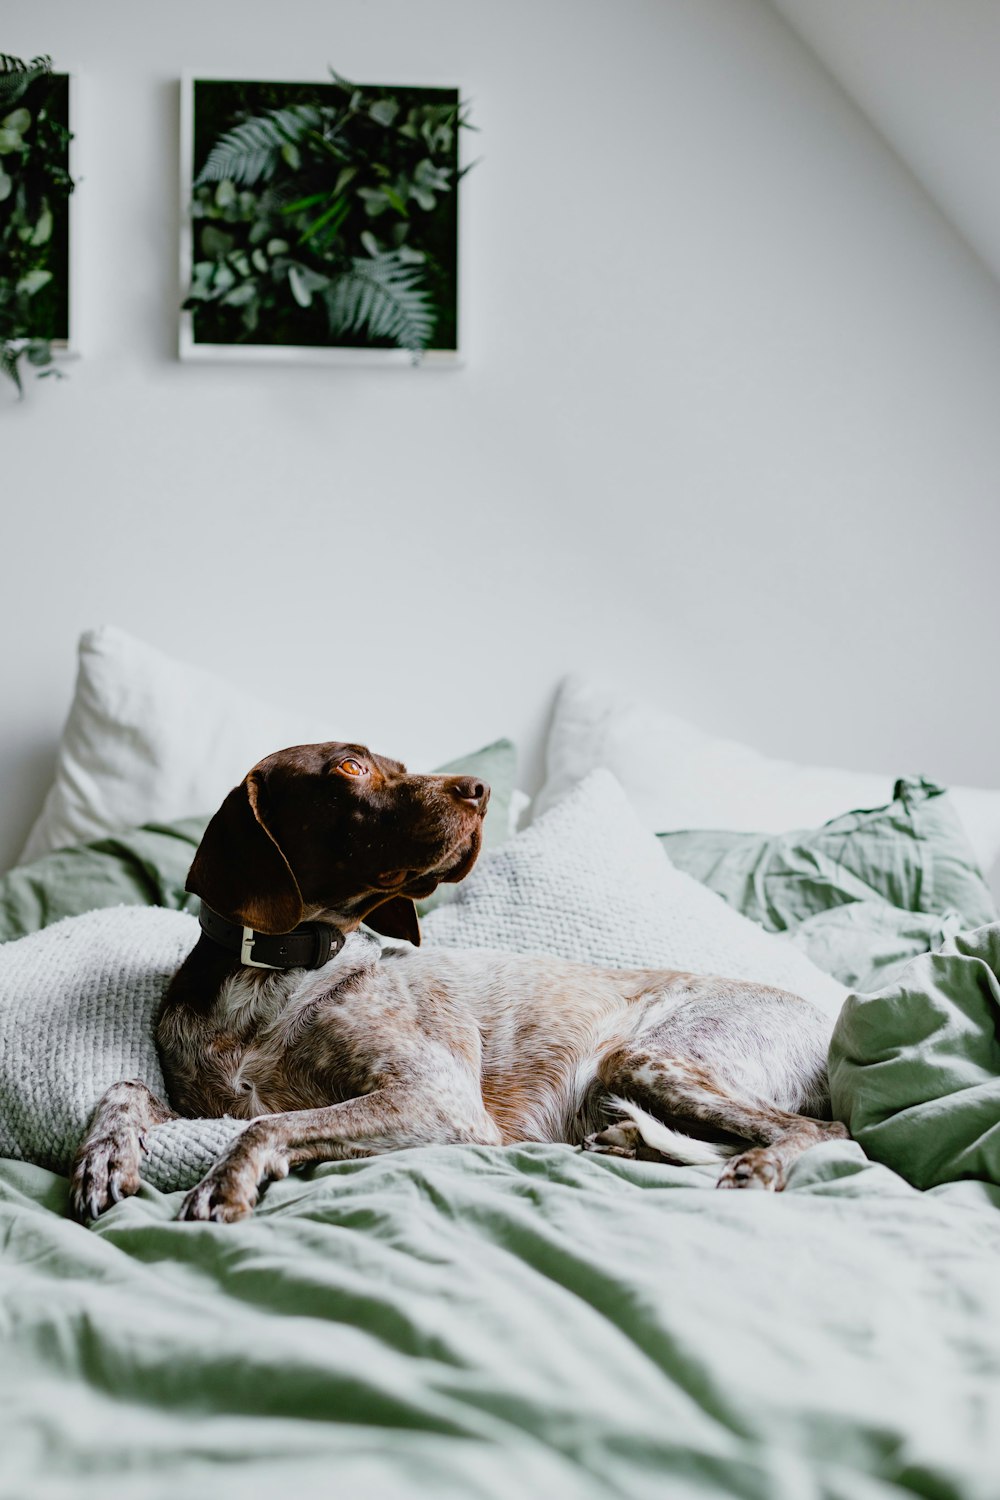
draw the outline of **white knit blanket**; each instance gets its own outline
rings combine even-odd
[[[138,1077],[162,1098],[167,1098],[153,1033],[156,1010],[172,977],[197,940],[199,927],[193,916],[158,908],[115,907],[64,920],[30,936],[0,946],[0,1156],[29,1160],[66,1175],[99,1099],[111,1083]],[[171,1121],[150,1131],[150,1155],[142,1167],[142,1178],[164,1191],[195,1184],[246,1122],[225,1119]]]

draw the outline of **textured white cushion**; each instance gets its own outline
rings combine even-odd
[[[653,834],[642,826],[622,788],[609,771],[595,771],[531,826],[497,851],[484,856],[458,889],[452,903],[431,913],[422,924],[425,946],[478,947],[547,954],[614,967],[661,967],[759,981],[799,993],[835,1017],[848,991],[786,942],[737,913],[706,887],[671,865]]]
[[[123,1079],[139,1078],[163,1099],[167,1097],[153,1032],[157,1007],[173,975],[198,939],[199,923],[188,914],[157,908],[117,907],[66,919],[37,933],[0,946],[0,1156],[33,1161],[59,1173],[67,1173],[97,1103],[108,1086]],[[164,1190],[192,1186],[246,1122],[216,1119],[171,1121],[150,1131],[150,1155],[141,1169],[144,1179]]]
[[[896,777],[926,768],[907,766],[882,774],[804,765],[768,757],[737,741],[718,737],[629,694],[571,675],[560,686],[546,752],[546,781],[534,804],[536,817],[550,808],[573,786],[595,768],[604,767],[615,773],[645,826],[654,832],[705,829],[774,833],[817,826],[850,810],[881,806],[890,801]],[[1000,856],[1000,790],[951,786],[951,798],[984,872],[991,875]]]

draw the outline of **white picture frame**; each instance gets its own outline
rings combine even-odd
[[[408,350],[400,348],[353,348],[341,346],[242,342],[229,344],[200,342],[195,337],[193,312],[179,307],[178,354],[182,361],[243,363],[247,362],[433,370],[462,368],[465,364],[467,227],[464,209],[457,214],[456,343],[455,349],[426,349],[416,363]],[[194,262],[194,223],[191,213],[194,173],[194,85],[201,81],[244,82],[289,85],[330,82],[329,77],[291,79],[260,76],[249,78],[246,72],[232,74],[185,69],[181,76],[180,123],[180,202],[179,279],[182,304],[191,284]],[[421,80],[394,80],[394,88],[423,88],[455,87]],[[462,165],[462,132],[458,132],[459,169]]]
[[[68,146],[68,168],[75,187],[67,202],[68,224],[68,310],[67,339],[53,342],[53,352],[59,360],[73,361],[81,357],[80,339],[82,296],[79,193],[82,180],[80,163],[81,159],[80,137],[82,88],[79,70],[69,68],[55,70],[66,74],[68,90],[68,121],[72,137]]]
[[[56,373],[59,365],[77,360],[81,353],[79,338],[82,285],[80,261],[79,185],[81,181],[80,164],[80,76],[77,68],[62,66],[51,69],[53,77],[67,79],[67,125],[72,135],[67,147],[67,169],[75,187],[66,201],[67,245],[66,278],[67,312],[66,337],[52,337],[49,342]],[[30,337],[13,341],[13,348],[22,349],[31,342]]]

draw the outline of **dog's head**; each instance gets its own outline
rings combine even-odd
[[[419,942],[419,926],[413,901],[430,894],[441,881],[459,882],[472,868],[481,847],[483,818],[490,795],[489,787],[473,777],[409,774],[401,763],[376,755],[361,745],[332,742],[280,750],[258,763],[226,799],[209,824],[191,866],[186,888],[224,917],[266,933],[285,933],[305,920],[326,919],[348,932],[364,921],[382,933]]]

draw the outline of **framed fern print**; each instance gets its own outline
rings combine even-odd
[[[73,242],[73,135],[70,128],[71,105],[75,109],[76,81],[68,72],[56,72],[48,55],[26,60],[0,53],[0,375],[23,395],[25,378],[32,369],[37,376],[59,375],[54,357],[72,354],[77,312]]]
[[[181,355],[185,358],[271,358],[373,364],[455,364],[459,362],[459,134],[468,123],[456,88],[355,84],[333,73],[322,84],[187,77],[182,104],[182,264]]]

